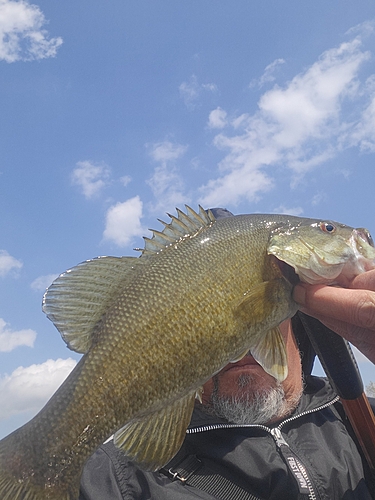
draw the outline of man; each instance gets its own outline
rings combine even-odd
[[[191,499],[252,500],[258,499],[281,500],[303,499],[350,500],[364,500],[375,498],[375,482],[336,395],[325,378],[311,377],[314,353],[297,316],[280,326],[287,348],[289,374],[281,385],[257,364],[250,353],[237,363],[229,364],[205,384],[201,403],[197,402],[184,444],[178,454],[164,469],[156,473],[142,471],[110,442],[103,446],[88,460],[82,476],[80,500],[160,499],[167,500]],[[293,296],[303,312],[315,317],[351,342],[375,364],[375,270],[359,276],[345,289],[316,285],[296,285]]]

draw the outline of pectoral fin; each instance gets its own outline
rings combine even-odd
[[[278,327],[277,327],[267,332],[260,340],[257,345],[251,347],[251,353],[254,358],[262,367],[265,371],[274,377],[281,383],[287,377],[288,371],[287,356],[285,348],[285,343]]]
[[[201,393],[201,390],[195,390],[186,396],[163,409],[146,416],[141,419],[132,421],[127,424],[116,433],[114,439],[114,444],[122,449],[131,460],[135,460],[142,468],[154,471],[158,470],[171,460],[178,451],[182,444],[186,434],[186,430],[190,422],[191,416],[194,406],[194,402],[197,392]]]
[[[266,322],[268,318],[272,317],[276,324],[284,319],[293,315],[297,308],[292,298],[292,286],[283,278],[276,279],[259,283],[252,287],[243,297],[236,308],[236,314],[245,321],[254,325]]]
[[[278,327],[272,328],[274,325],[278,325],[285,319],[292,316],[296,312],[297,307],[292,298],[292,287],[284,278],[279,278],[274,280],[263,282],[256,285],[246,293],[236,308],[236,313],[238,317],[249,329],[252,333],[249,347],[253,356],[264,369],[268,373],[275,377],[279,381],[283,381],[287,375],[287,357],[284,342]]]

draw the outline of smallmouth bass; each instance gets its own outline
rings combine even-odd
[[[156,470],[168,462],[180,448],[192,413],[195,397],[199,395],[203,384],[229,362],[240,359],[249,351],[268,373],[282,381],[287,376],[287,362],[283,340],[278,329],[279,323],[295,314],[297,307],[292,298],[292,289],[297,275],[303,282],[341,284],[362,272],[374,267],[375,251],[371,237],[366,229],[354,229],[339,223],[281,215],[240,215],[216,220],[211,211],[200,209],[198,214],[187,207],[187,214],[178,210],[178,217],[173,216],[162,232],[154,231],[151,239],[147,238],[141,257],[104,257],[85,262],[62,274],[48,289],[43,300],[43,310],[53,322],[70,348],[84,354],[76,367],[42,410],[28,423],[0,441],[0,497],[4,500],[77,500],[79,493],[79,479],[85,461],[103,441],[115,432],[115,443],[143,467]]]

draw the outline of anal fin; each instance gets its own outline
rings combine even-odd
[[[156,412],[154,412],[140,419],[134,419],[118,431],[116,433],[114,437],[114,444],[122,449],[129,458],[145,469],[155,471],[159,469],[169,462],[178,451],[183,443],[186,434],[186,430],[189,424],[194,406],[194,402],[197,392],[200,393],[200,389],[191,392],[181,399],[175,401],[170,405]]]

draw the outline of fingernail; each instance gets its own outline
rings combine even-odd
[[[293,292],[293,297],[296,302],[301,305],[305,305],[306,303],[306,291],[305,287],[298,284],[298,285],[295,286]]]

